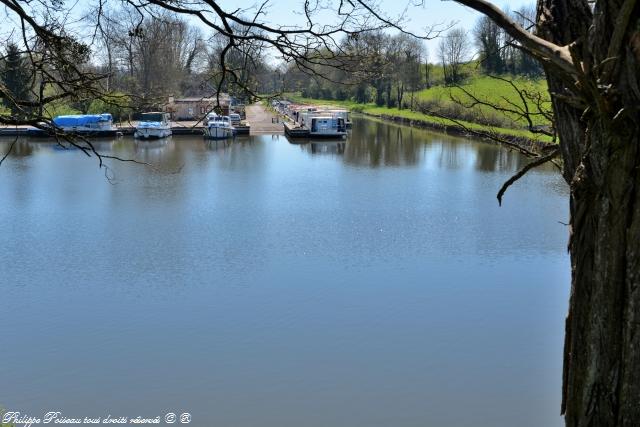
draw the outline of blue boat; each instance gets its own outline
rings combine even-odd
[[[113,124],[113,120],[112,115],[108,113],[103,114],[87,115],[63,115],[54,117],[52,122],[56,129],[51,129],[51,132],[41,129],[33,128],[28,130],[27,133],[30,136],[50,136],[52,132],[61,130],[69,134],[96,137],[105,137],[114,136],[118,133],[118,129]]]

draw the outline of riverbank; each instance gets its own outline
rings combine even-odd
[[[426,114],[406,109],[380,107],[374,104],[361,104],[351,101],[322,100],[303,97],[289,94],[286,98],[298,103],[333,106],[346,108],[353,112],[360,113],[364,115],[416,127],[440,131],[454,135],[479,137],[486,140],[496,142],[503,142],[507,144],[515,144],[533,150],[540,151],[555,144],[549,136],[539,134],[535,134],[523,129],[515,129],[489,126],[463,120],[451,119]]]

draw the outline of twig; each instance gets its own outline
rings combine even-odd
[[[0,161],[0,166],[2,165],[5,160],[9,155],[12,151],[14,146],[16,143],[18,139],[18,137],[16,137],[12,142],[9,147],[9,148]]]
[[[528,164],[519,171],[508,180],[504,183],[497,195],[500,207],[502,204],[502,199],[504,195],[508,188],[518,180],[524,176],[528,171],[537,167],[554,159],[561,151],[557,148],[549,154],[541,157],[535,160]]]

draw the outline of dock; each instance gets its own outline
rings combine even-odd
[[[25,127],[2,127],[0,130],[0,137],[14,137],[18,136],[31,137],[50,137],[47,132]],[[195,122],[173,122],[171,129],[173,135],[203,135],[204,131],[204,126]],[[125,126],[118,126],[116,131],[103,132],[98,135],[90,135],[93,136],[107,137],[120,136],[132,136],[135,131],[135,124],[129,124]],[[237,135],[249,135],[251,131],[250,123],[246,123],[235,127]]]
[[[264,105],[260,104],[253,104],[245,107],[245,111],[247,120],[251,125],[251,135],[268,134],[281,134],[284,132],[282,122],[279,116],[275,113],[266,109]]]
[[[266,109],[262,104],[254,104],[246,107],[246,120],[239,126],[235,126],[237,135],[281,134],[284,132],[283,123],[280,117],[275,113]],[[172,121],[172,135],[203,135],[205,127],[201,121]],[[30,133],[28,126],[12,127],[0,127],[0,137],[33,136],[39,136],[33,133],[33,127]],[[121,122],[114,133],[120,135],[134,135],[136,122]],[[42,136],[48,136],[46,133],[42,132]]]

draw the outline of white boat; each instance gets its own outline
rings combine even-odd
[[[217,116],[209,115],[207,125],[204,130],[204,134],[205,138],[210,139],[225,139],[233,137],[235,133],[235,130],[231,123],[231,120],[229,116]]]
[[[169,117],[169,113],[159,112],[150,112],[148,113],[143,113],[136,128],[134,135],[135,138],[142,139],[155,139],[168,137],[172,134],[170,121]]]
[[[68,133],[87,136],[111,136],[116,135],[118,129],[113,126],[113,120],[112,115],[108,113],[103,114],[87,115],[63,115],[54,117],[52,121],[55,126]]]

